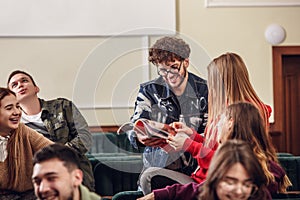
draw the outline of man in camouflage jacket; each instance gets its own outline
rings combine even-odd
[[[62,98],[46,101],[37,97],[39,88],[34,81],[31,75],[24,71],[16,70],[10,74],[7,82],[8,88],[15,92],[23,112],[21,121],[31,128],[32,128],[51,140],[55,142],[61,143],[66,145],[77,151],[81,160],[80,167],[84,173],[83,184],[93,191],[94,191],[94,179],[91,164],[85,154],[91,146],[92,140],[91,133],[89,132],[88,125],[86,121],[78,109],[73,103],[72,101]]]

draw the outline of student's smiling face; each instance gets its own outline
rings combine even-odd
[[[64,164],[64,162],[56,158],[54,158],[36,164],[34,165],[32,179],[36,196],[42,200],[46,199],[57,200],[70,200],[79,199],[80,192],[79,191],[79,186],[82,181],[82,170],[76,169],[69,171]]]
[[[175,89],[179,87],[180,87],[184,80],[187,72],[188,61],[187,59],[182,61],[178,60],[174,60],[173,62],[161,63],[157,66],[157,68],[158,74],[162,76],[167,84],[172,88]]]
[[[0,134],[4,136],[8,134],[13,130],[17,129],[20,122],[21,114],[21,110],[18,102],[16,98],[13,94],[11,94],[6,96],[1,100],[0,105]]]
[[[218,183],[216,191],[219,200],[247,200],[255,189],[257,189],[257,187],[253,184],[251,179],[248,173],[245,169],[241,163],[237,163],[230,167],[229,169],[225,174],[222,180]]]

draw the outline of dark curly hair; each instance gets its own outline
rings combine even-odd
[[[190,52],[191,51],[189,45],[183,40],[179,38],[166,36],[160,39],[156,41],[156,42],[149,50],[149,56],[148,60],[155,65],[159,64],[160,63],[174,62],[176,58],[178,61],[182,61],[187,58],[189,58]]]

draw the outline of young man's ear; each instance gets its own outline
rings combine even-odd
[[[183,67],[186,68],[189,66],[189,59],[188,58],[184,60],[183,61]]]
[[[35,86],[35,93],[38,94],[40,90],[41,89],[37,86]]]
[[[83,172],[79,169],[75,169],[75,171],[74,169],[72,173],[73,175],[73,182],[74,186],[78,186],[81,185],[81,184],[83,180]]]

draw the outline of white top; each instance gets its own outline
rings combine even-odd
[[[41,118],[41,114],[42,112],[37,113],[39,114],[31,115],[27,115],[27,114],[23,112],[22,114],[21,121],[21,122],[25,124],[28,123],[32,122],[35,123],[42,124],[43,126],[43,122]]]
[[[0,136],[0,162],[4,162],[7,157],[7,143],[10,136],[5,136],[7,137]]]
[[[37,114],[33,115],[27,115],[27,114],[23,112],[22,114],[21,121],[23,123],[27,126],[33,129],[42,134],[48,138],[49,138],[49,134],[41,118],[42,111]]]

